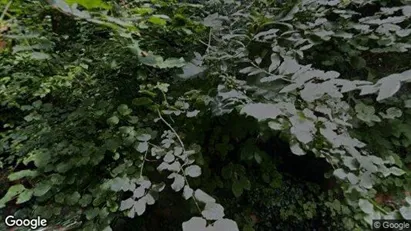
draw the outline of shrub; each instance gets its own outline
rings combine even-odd
[[[1,200],[0,205],[4,215],[13,213],[20,217],[40,216],[49,219],[51,224],[88,230],[112,230],[111,226],[120,227],[122,217],[132,218],[132,222],[150,229],[165,229],[151,220],[153,216],[168,222],[170,229],[197,230],[250,230],[291,229],[307,227],[359,230],[368,229],[374,218],[411,218],[410,177],[410,125],[411,103],[407,83],[411,81],[410,7],[407,0],[385,1],[368,0],[238,1],[215,1],[190,3],[172,0],[112,1],[92,0],[12,1],[0,0],[5,7],[1,15],[0,60],[0,120],[3,125],[0,131]]]

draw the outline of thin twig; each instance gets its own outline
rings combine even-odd
[[[143,170],[147,155],[148,151],[148,147],[145,153],[143,161],[141,166],[140,173],[140,178],[142,178],[143,174],[142,176],[143,172]]]
[[[170,129],[176,136],[184,152],[185,152],[185,147],[180,137],[174,129],[161,115],[161,114],[160,110],[157,110],[160,120],[162,120]]]
[[[207,54],[211,46],[211,41],[212,29],[210,28],[209,34],[208,43],[206,51],[206,55]]]
[[[3,11],[0,17],[0,21],[3,21],[3,19],[7,12],[9,8],[12,3],[13,0],[10,0]]]
[[[161,149],[162,148],[158,146],[149,142],[148,143],[148,144],[153,146],[154,147]]]
[[[161,115],[161,114],[160,110],[157,110],[160,120],[162,120],[170,129],[176,136],[183,150],[183,154],[185,151],[185,147],[180,137],[174,129]],[[189,183],[187,178],[182,167],[181,166],[180,171],[181,171],[185,181],[187,186],[189,186]],[[196,199],[193,194],[193,196],[192,197],[194,201],[196,206],[200,213],[200,215],[202,210],[201,210],[198,203]]]
[[[388,214],[388,212],[376,203],[374,200],[368,199],[369,202],[373,204],[376,208],[385,214]]]

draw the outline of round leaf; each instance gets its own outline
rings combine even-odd
[[[189,176],[195,178],[193,177],[197,177],[201,175],[201,168],[197,165],[190,165],[192,166],[188,166],[185,170],[185,174]]]

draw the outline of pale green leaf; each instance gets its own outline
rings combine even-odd
[[[15,199],[13,198],[26,190],[26,189],[22,184],[18,184],[10,187],[7,192],[6,195],[2,196],[4,197],[0,199],[0,208],[3,208],[7,202],[8,202],[13,199]]]
[[[114,116],[110,117],[108,120],[107,118],[107,123],[110,125],[115,125],[119,123],[119,118],[117,116]]]
[[[189,221],[183,222],[182,226],[182,230],[185,231],[205,231],[206,229],[207,221],[204,219],[200,217],[192,217]]]
[[[218,219],[213,225],[214,230],[217,231],[239,231],[239,229],[236,222],[230,219]]]
[[[38,174],[38,172],[33,170],[21,170],[23,171],[14,172],[9,175],[8,178],[11,181],[20,180],[18,179],[29,177],[27,178],[32,178],[37,176]]]
[[[194,194],[195,198],[200,201],[204,203],[215,202],[215,199],[210,196],[206,193],[201,190],[202,189],[197,189]]]
[[[377,101],[381,101],[388,98],[392,96],[399,90],[401,86],[401,82],[399,80],[393,79],[387,79],[387,80],[382,82],[382,84],[379,89],[379,93],[377,99]]]
[[[403,170],[396,167],[391,167],[390,169],[389,167],[389,172],[394,175],[396,176],[400,176],[404,174],[405,174],[405,170],[404,172]]]
[[[279,55],[275,53],[274,52],[271,56],[271,63],[269,67],[269,71],[270,73],[278,68],[281,63],[281,60]]]
[[[293,154],[297,155],[299,156],[304,155],[307,153],[300,147],[299,143],[295,143],[291,145],[290,148]]]
[[[204,215],[202,216],[208,220],[218,220],[223,218],[225,214],[224,213],[224,208],[219,204],[210,202],[206,204],[201,214]]]
[[[34,189],[34,196],[35,196],[39,197],[45,195],[52,187],[52,185],[50,183],[46,182],[41,182],[37,184],[36,185]]]
[[[146,142],[138,142],[136,146],[136,150],[141,153],[145,153],[148,149],[148,143]]]
[[[24,203],[28,201],[32,198],[33,192],[33,190],[26,190],[19,194],[19,195],[17,199],[16,204],[20,204]]]
[[[194,178],[200,176],[201,174],[201,168],[197,165],[190,165],[192,166],[188,166],[185,170],[185,174],[189,176]]]
[[[404,206],[399,209],[400,213],[404,219],[409,220],[411,220],[411,206]]]
[[[268,119],[274,119],[283,114],[282,111],[273,104],[255,103],[253,104],[249,104],[245,106],[241,109],[241,114],[246,114],[255,118],[260,121],[262,121]]]
[[[171,186],[172,189],[177,192],[181,190],[184,186],[185,184],[185,180],[183,176],[182,175],[173,173],[172,175],[171,173],[172,178],[174,178],[174,181]]]
[[[347,176],[346,172],[342,169],[340,168],[335,170],[334,170],[333,174],[335,174],[333,175],[339,178],[339,179],[344,180]]]
[[[192,197],[193,196],[193,192],[194,192],[192,188],[191,188],[187,185],[184,186],[183,195],[184,199],[186,199],[186,200]]]
[[[362,211],[368,214],[372,214],[374,210],[373,207],[373,206],[368,200],[360,199],[358,203],[359,206]]]

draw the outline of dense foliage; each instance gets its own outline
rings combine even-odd
[[[411,82],[411,2],[407,0],[261,0],[249,1],[219,0],[210,1],[134,0],[111,1],[95,0],[0,0],[0,144],[0,218],[13,213],[19,217],[44,217],[51,223],[50,229],[111,230],[205,230],[306,230],[369,230],[373,219],[386,218],[411,219],[411,97],[407,83]]]

